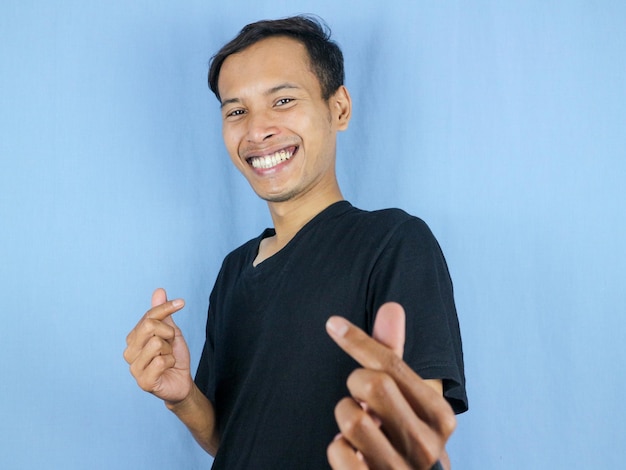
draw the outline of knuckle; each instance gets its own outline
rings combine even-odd
[[[384,359],[384,370],[388,372],[392,376],[396,377],[404,375],[406,365],[403,360],[394,354],[387,354]]]
[[[326,450],[327,458],[331,466],[334,470],[336,463],[337,465],[336,456],[337,452],[338,454],[339,449],[339,445],[337,441],[333,441],[328,445]]]
[[[148,318],[144,318],[139,322],[134,331],[138,334],[141,335],[146,335],[151,334],[152,331],[154,331],[155,325],[155,321],[152,319]]]
[[[141,326],[140,326],[144,334],[152,334],[156,328],[157,324],[156,320],[150,318],[146,318],[141,322]]]
[[[352,400],[351,398],[345,397],[340,400],[336,405],[334,410],[335,416],[338,419],[344,413],[344,409],[347,413],[348,410],[351,405]]]
[[[446,412],[442,413],[439,419],[438,427],[441,434],[446,438],[452,435],[457,425],[457,421],[455,415],[451,409],[447,409]]]
[[[175,328],[169,325],[167,325],[163,323],[162,325],[167,328],[163,328],[163,337],[170,340],[174,338],[176,333],[176,332]]]
[[[146,344],[146,347],[150,350],[158,351],[161,348],[164,341],[163,339],[157,336],[151,336],[148,340]]]
[[[378,373],[373,383],[377,390],[379,394],[386,395],[390,395],[396,386],[395,382],[391,376],[386,373]]]
[[[427,468],[430,468],[435,465],[438,460],[439,456],[439,452],[435,453],[431,451],[435,450],[432,448],[428,448],[423,451],[422,455],[422,459],[423,459]]]
[[[136,380],[138,385],[143,391],[150,392],[152,391],[150,384],[151,383],[147,381],[142,378],[137,378]]]
[[[343,421],[342,431],[348,436],[353,436],[362,434],[364,429],[363,419],[360,417],[352,417]]]
[[[363,412],[354,412],[344,418],[342,423],[340,427],[342,431],[346,436],[351,437],[363,435],[368,427],[368,421],[369,417]]]
[[[409,461],[417,463],[420,468],[430,468],[438,461],[442,447],[438,439],[426,439],[422,436],[414,436],[412,445],[407,448],[408,453],[407,456]]]
[[[406,447],[406,456],[410,462],[417,463],[419,467],[431,468],[440,458],[445,448],[445,444],[447,440],[447,436],[442,436],[437,429],[429,427],[420,431],[415,428],[409,435],[408,445]]]
[[[170,363],[169,356],[159,355],[155,356],[152,362],[155,368],[156,367],[158,370],[162,370],[168,368]]]
[[[364,385],[364,391],[368,399],[382,399],[390,395],[393,389],[394,383],[390,376],[384,373],[376,373],[374,374],[370,374]]]
[[[430,427],[437,435],[446,440],[450,437],[456,428],[457,424],[456,417],[452,408],[443,396],[439,395],[437,402],[432,402],[432,408],[429,414],[429,419]]]
[[[357,390],[362,399],[366,401],[378,401],[383,400],[392,395],[397,386],[393,378],[387,372],[362,369],[357,369],[350,374],[348,381],[348,386],[350,390]]]

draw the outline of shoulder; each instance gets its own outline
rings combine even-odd
[[[412,215],[401,209],[395,208],[390,208],[370,212],[373,219],[382,224],[394,229],[401,229],[405,230],[430,233],[430,229],[424,220],[416,216]]]
[[[343,259],[359,259],[367,260],[371,269],[378,260],[391,256],[403,259],[428,256],[439,251],[438,244],[427,224],[420,218],[412,215],[403,210],[395,208],[368,211],[352,207],[321,224],[308,240],[308,243],[318,249],[327,247]]]
[[[354,230],[363,231],[369,234],[370,237],[380,237],[384,238],[397,237],[408,237],[426,240],[434,238],[432,233],[429,227],[425,221],[418,217],[410,214],[403,210],[398,208],[389,208],[370,211],[354,208],[350,211],[346,212],[344,219],[344,225],[350,226]]]

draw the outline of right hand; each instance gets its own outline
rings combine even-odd
[[[151,308],[143,317],[126,338],[127,346],[124,352],[124,358],[129,363],[131,373],[136,380],[140,388],[155,395],[170,404],[175,404],[185,399],[191,392],[193,385],[190,370],[190,357],[188,348],[180,330],[170,316],[184,307],[184,302],[181,298],[168,302],[166,292],[162,289],[156,289],[152,295]]]
[[[327,323],[327,330],[333,340],[348,354],[362,366],[354,371],[348,378],[347,385],[351,396],[340,400],[335,409],[335,415],[340,433],[328,447],[327,456],[333,469],[357,469],[380,468],[409,469],[431,469],[438,459],[447,462],[445,445],[456,425],[454,412],[443,396],[439,381],[422,380],[402,359],[405,339],[405,311],[398,303],[389,302],[380,307],[377,313],[372,337],[342,318],[332,316]]]

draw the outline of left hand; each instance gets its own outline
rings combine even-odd
[[[349,375],[347,384],[351,396],[340,400],[335,409],[335,416],[341,433],[329,446],[327,452],[329,462],[333,469],[374,469],[381,468],[429,470],[441,458],[445,457],[445,445],[456,426],[456,418],[445,398],[414,372],[402,359],[405,335],[405,316],[403,308],[398,303],[386,303],[377,312],[372,338],[342,317],[331,317],[326,324],[327,332],[339,346],[362,366]]]

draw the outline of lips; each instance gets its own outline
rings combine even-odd
[[[252,156],[247,158],[247,162],[255,169],[271,169],[290,159],[296,152],[298,147],[293,146],[275,152],[270,154],[259,156]]]

